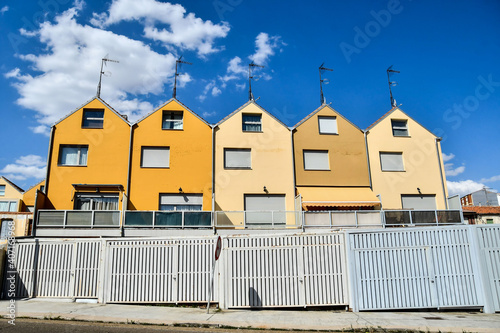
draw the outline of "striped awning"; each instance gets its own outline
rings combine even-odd
[[[302,207],[307,210],[316,208],[339,207],[375,207],[380,205],[380,201],[369,187],[297,187],[298,192],[302,198]]]

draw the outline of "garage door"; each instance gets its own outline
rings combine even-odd
[[[245,223],[253,225],[263,225],[286,224],[286,216],[285,212],[286,208],[285,201],[285,195],[244,195],[245,202],[246,218]]]
[[[402,205],[403,209],[422,210],[436,210],[436,204],[435,195],[402,195]]]

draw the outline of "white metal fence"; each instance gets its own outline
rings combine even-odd
[[[347,305],[355,311],[393,309],[483,307],[485,312],[500,311],[500,226],[451,226],[439,227],[356,230],[333,232],[269,235],[223,235],[223,250],[216,267],[212,302],[218,302],[224,308],[252,307],[257,308]],[[216,236],[193,237],[134,239],[124,238],[102,239],[32,239],[18,240],[15,245],[16,297],[96,298],[101,302],[132,303],[154,303],[207,302]]]

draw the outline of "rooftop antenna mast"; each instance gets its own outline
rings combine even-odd
[[[395,81],[391,81],[390,77],[391,77],[393,73],[400,73],[400,71],[394,70],[392,69],[393,65],[391,65],[387,70],[388,81],[390,94],[391,107],[396,107],[396,101],[393,97],[392,91],[391,87],[397,85],[397,82]]]
[[[252,92],[251,83],[254,78],[255,78],[256,82],[258,80],[259,76],[253,76],[252,74],[252,70],[255,66],[256,67],[264,68],[264,66],[258,65],[256,64],[252,61],[249,65],[249,100],[253,101],[254,99]]]
[[[324,67],[324,63],[323,62],[319,68],[320,86],[320,101],[321,105],[326,104],[326,99],[324,98],[323,89],[322,90],[323,83],[328,85],[329,81],[328,79],[323,79],[322,77],[322,73],[324,73],[326,71],[333,71],[333,69],[328,68]]]
[[[176,61],[176,69],[174,79],[173,97],[175,100],[176,96],[176,92],[177,78],[181,73],[178,72],[181,66],[181,64],[185,64],[192,65],[192,63],[188,62],[182,60],[182,56],[180,56]]]
[[[106,63],[109,62],[119,63],[119,61],[108,59],[108,55],[106,55],[102,60],[101,64],[100,75],[97,91],[97,97],[101,98],[100,97],[101,89],[102,76],[104,73],[106,77],[108,73],[110,74],[110,72],[105,72],[103,70],[103,66],[106,66]]]

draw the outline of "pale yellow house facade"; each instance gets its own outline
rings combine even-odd
[[[293,136],[295,175],[297,192],[300,196],[302,210],[352,210],[375,209],[380,208],[380,202],[370,188],[369,174],[364,132],[338,112],[328,105],[324,104],[296,125],[293,130]]]
[[[440,143],[440,139],[413,119],[396,106],[367,129],[367,145],[373,193],[380,195],[383,209],[414,209],[418,210],[433,209],[448,209],[446,181]]]
[[[36,196],[38,191],[43,192],[45,191],[45,179],[44,179],[30,188],[24,192],[23,197],[23,201],[25,206],[25,210],[31,212],[33,212],[35,207]]]
[[[27,235],[31,219],[32,219],[32,213],[28,213],[24,212],[23,196],[24,190],[5,177],[0,176],[0,244],[6,243],[8,237],[13,236],[18,237]]]
[[[244,223],[281,224],[295,224],[295,219],[292,214],[287,214],[283,211],[294,211],[293,153],[292,149],[291,130],[285,125],[257,104],[251,100],[222,120],[215,126],[215,211],[237,211],[241,213],[227,213],[223,216],[218,213],[216,222],[219,226],[225,224],[240,225]],[[265,211],[269,213],[259,214],[255,211]],[[246,215],[241,211],[247,211]]]

